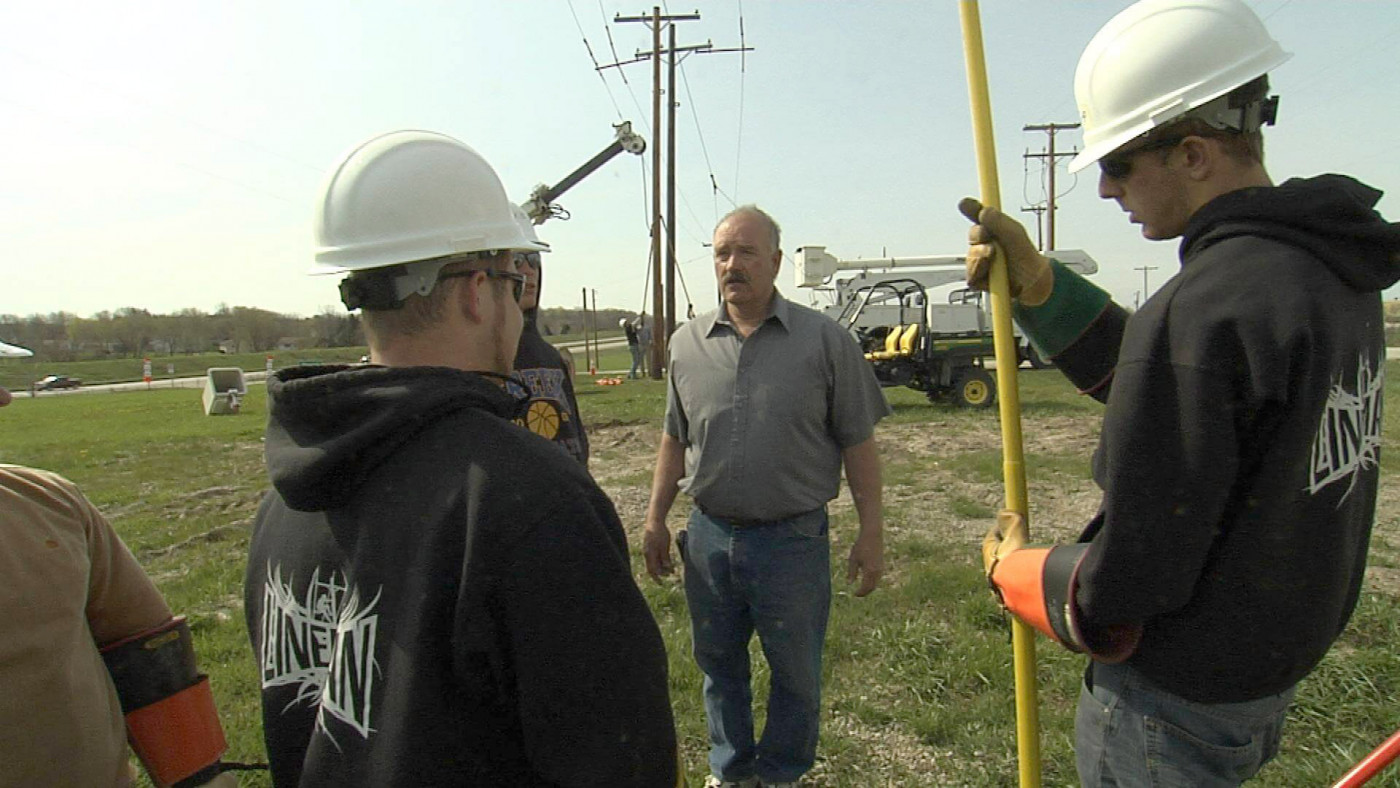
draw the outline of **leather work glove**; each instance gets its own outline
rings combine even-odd
[[[1023,225],[993,207],[985,207],[974,198],[964,198],[958,205],[959,211],[974,224],[968,232],[969,247],[966,257],[966,278],[968,287],[988,292],[991,266],[996,246],[1000,246],[1006,258],[1011,296],[1026,306],[1035,306],[1045,303],[1053,288],[1054,274],[1048,259],[1036,249]]]
[[[1014,551],[1025,546],[1028,535],[1028,530],[1024,516],[1012,510],[1000,510],[996,520],[984,537],[982,549],[985,573],[990,580],[998,562]]]

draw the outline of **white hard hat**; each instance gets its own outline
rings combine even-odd
[[[476,151],[454,138],[427,131],[396,131],[372,138],[347,153],[326,179],[314,218],[316,273],[340,273],[361,271],[461,254],[497,250],[542,251],[546,246],[526,236],[510,211],[512,206],[494,170]]]
[[[1192,112],[1193,116],[1207,110],[1210,102],[1272,70],[1290,57],[1269,34],[1253,11],[1240,0],[1141,0],[1116,15],[1092,38],[1080,58],[1075,75],[1075,93],[1084,132],[1084,149],[1069,163],[1069,172],[1077,172],[1138,136]]]
[[[551,251],[549,244],[540,241],[535,231],[534,226],[525,210],[519,205],[511,204],[512,214],[524,237],[529,241],[536,244],[537,250],[542,251]]]
[[[626,318],[622,318],[619,322],[619,327],[626,327],[629,322]]]

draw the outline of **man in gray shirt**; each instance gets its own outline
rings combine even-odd
[[[891,412],[853,337],[826,316],[782,298],[773,285],[782,259],[779,227],[766,213],[748,204],[722,218],[712,238],[715,273],[725,301],[720,309],[688,321],[672,337],[667,410],[642,543],[648,572],[654,579],[672,571],[667,515],[679,489],[695,501],[680,546],[697,663],[705,675],[704,698],[711,740],[709,786],[779,786],[794,784],[814,763],[818,734],[822,648],[832,595],[826,503],[837,496],[843,463],[861,526],[848,558],[848,581],[860,580],[857,597],[873,592],[883,571],[880,461],[873,436],[874,423]],[[748,643],[756,630],[772,673],[767,726],[755,747],[752,715]]]

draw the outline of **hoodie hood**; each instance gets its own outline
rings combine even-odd
[[[1303,179],[1291,179],[1275,187],[1252,187],[1227,193],[1206,204],[1190,218],[1179,251],[1183,262],[1215,242],[1240,235],[1270,238],[1305,249],[1326,264],[1345,284],[1361,292],[1381,291],[1400,279],[1400,224],[1386,222],[1374,208],[1383,193],[1347,176],[1332,174]]]
[[[513,418],[522,402],[490,375],[440,367],[406,367],[305,366],[279,370],[268,378],[269,421],[266,435],[265,456],[271,482],[292,510],[321,511],[341,506],[375,467],[411,438],[447,416],[473,408],[507,420]]]
[[[539,333],[537,321],[542,301],[542,291],[543,269],[542,262],[543,254],[540,255],[541,262],[537,268],[536,293],[536,298],[535,307],[531,309],[523,311],[524,323],[523,330],[527,332]]]

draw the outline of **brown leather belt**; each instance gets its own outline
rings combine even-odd
[[[757,519],[739,518],[720,515],[710,512],[697,504],[696,508],[709,519],[720,521],[735,528],[749,528],[765,526],[789,519],[793,516],[770,519]]]

